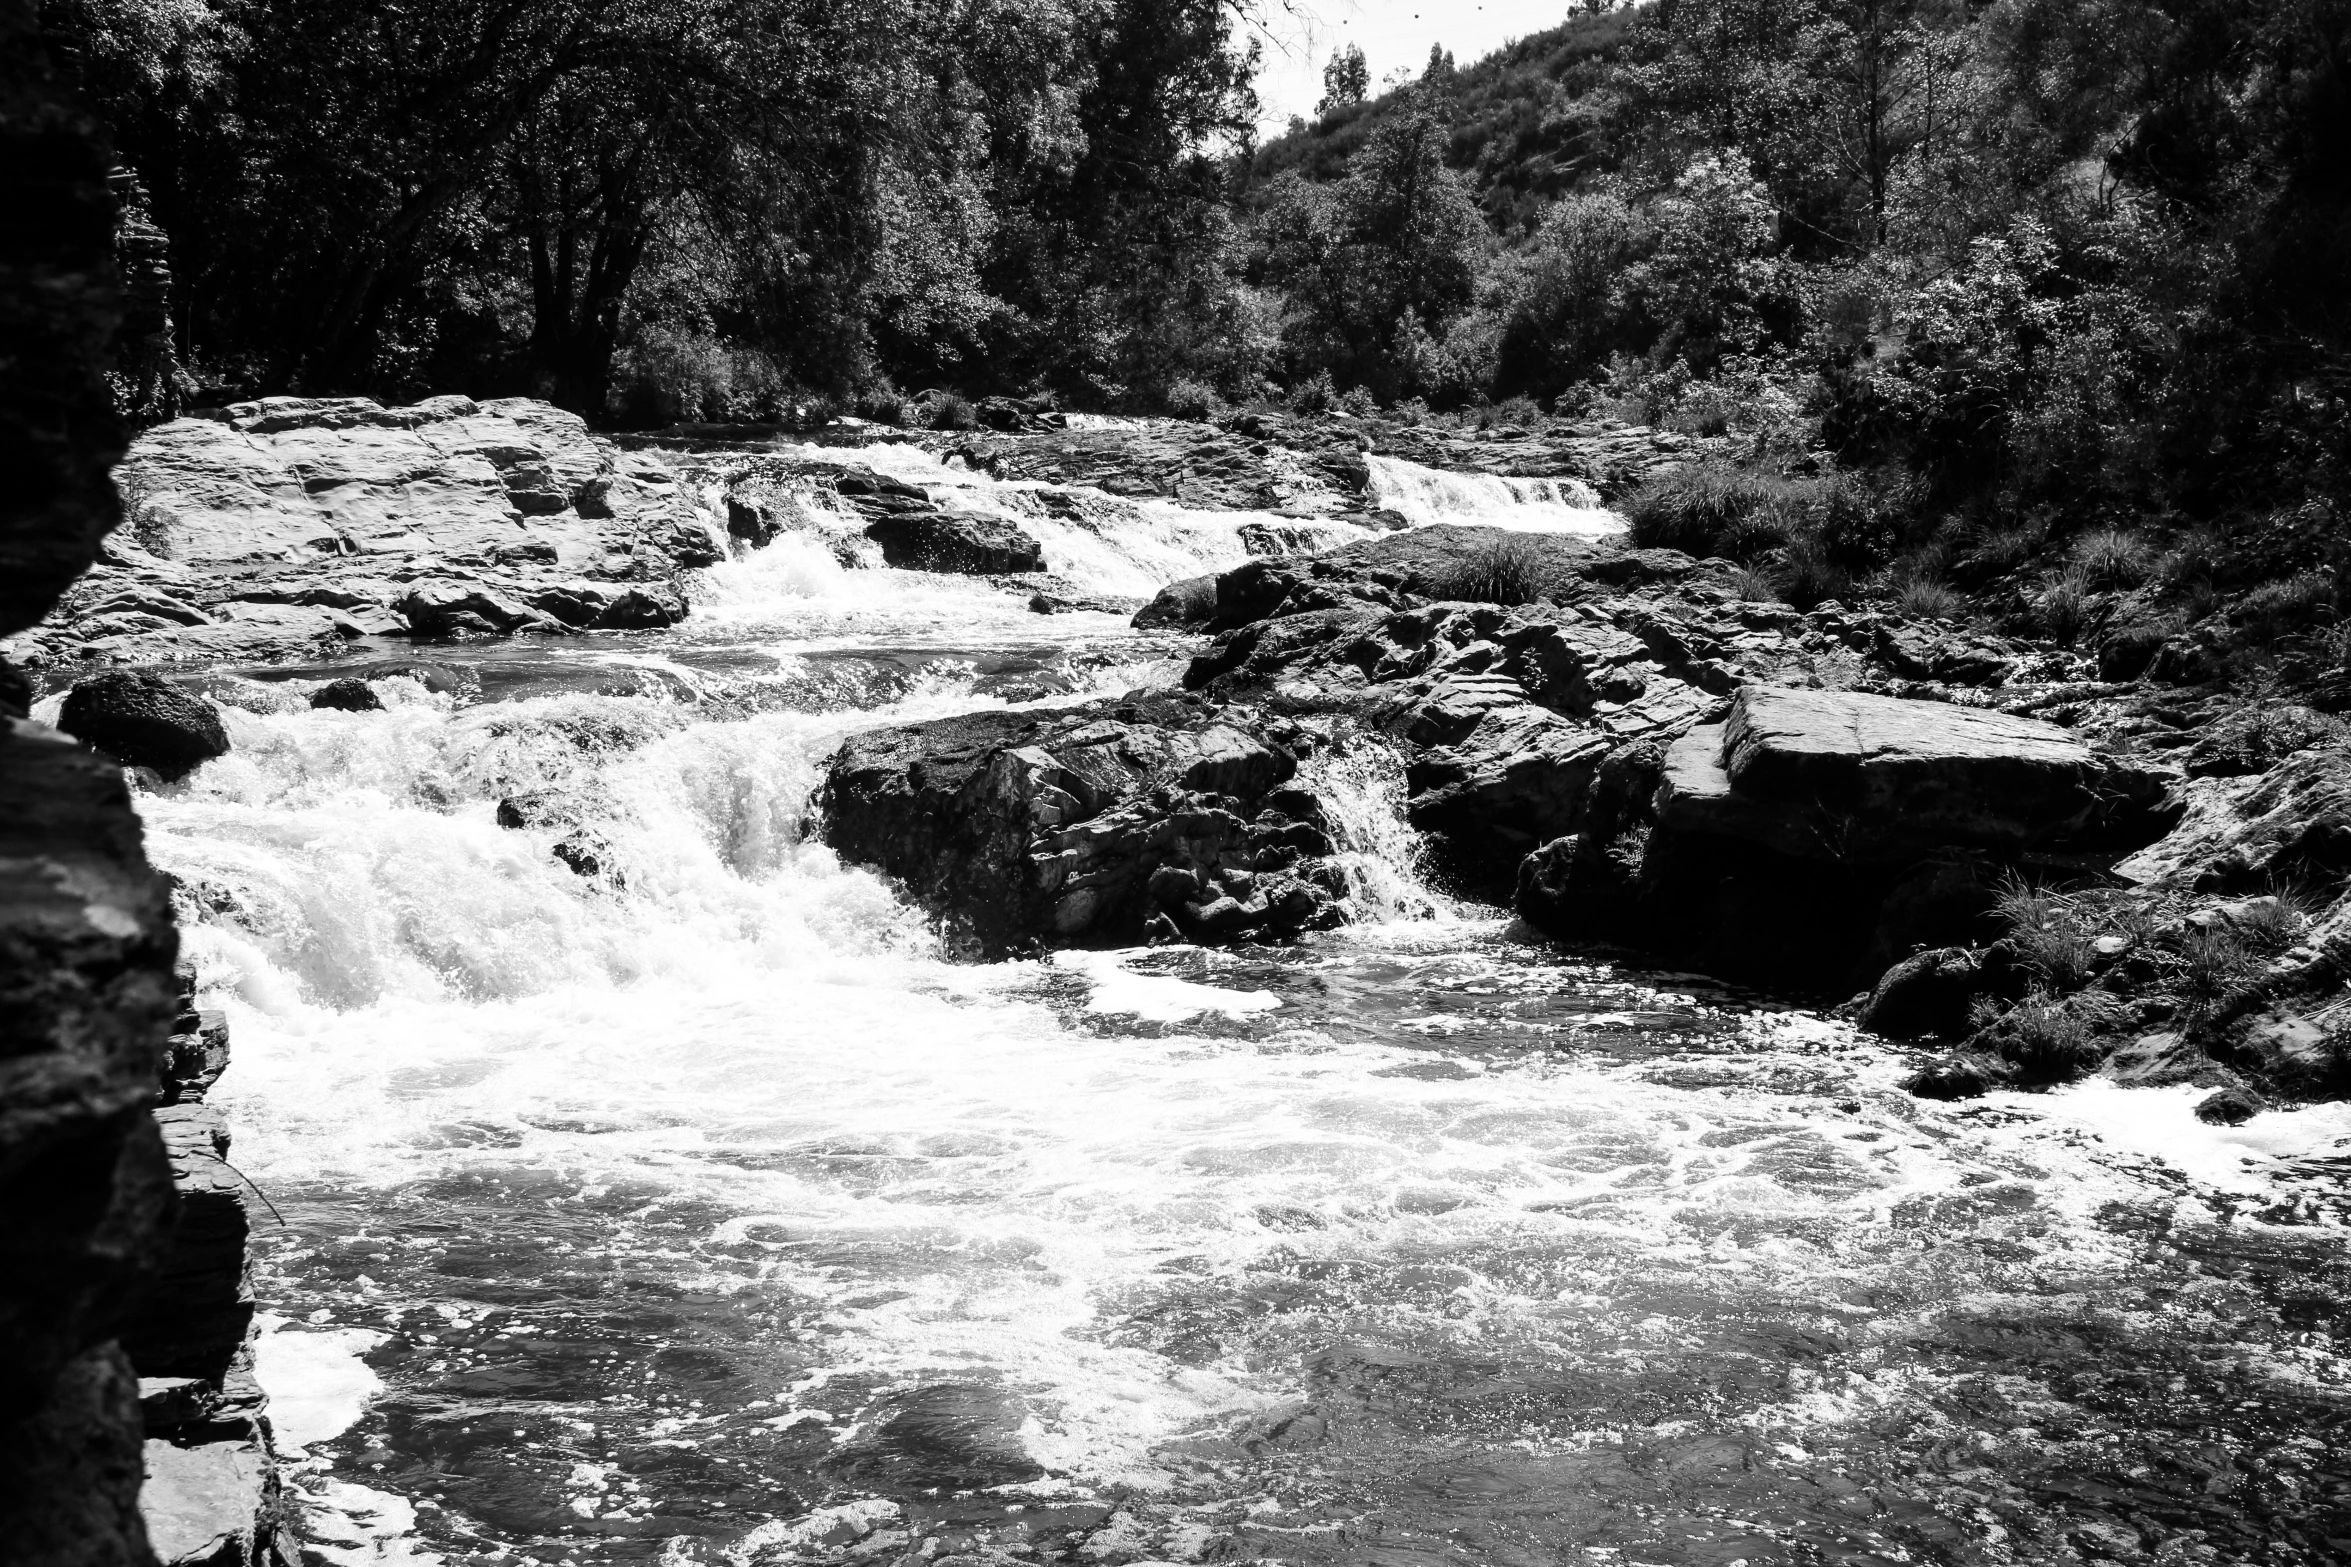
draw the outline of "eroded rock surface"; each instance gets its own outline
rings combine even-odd
[[[1178,696],[1140,695],[1051,713],[982,713],[860,734],[836,754],[819,797],[823,836],[843,857],[887,871],[980,953],[999,953],[1035,942],[1083,945],[1129,944],[1154,936],[1215,940],[1274,939],[1335,919],[1345,889],[1314,796],[1291,785],[1301,755],[1334,743],[1330,729]]]

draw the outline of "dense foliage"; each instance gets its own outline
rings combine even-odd
[[[1340,381],[1447,405],[1516,397],[1733,438],[1733,460],[1635,508],[1678,537],[1689,525],[1663,520],[1746,508],[1746,521],[1711,531],[1813,588],[1864,578],[1931,604],[1950,589],[2008,582],[2019,614],[2048,630],[2090,602],[2103,614],[2190,614],[2212,592],[2255,579],[2333,580],[2343,558],[2351,396],[2351,0],[1664,0],[1576,21],[1475,64],[1298,128],[1258,152],[1251,200],[1281,233],[1303,178],[1343,192],[1397,127],[1435,115],[1451,127],[1446,161],[1486,212],[1490,233],[1471,248],[1472,290],[1413,312],[1418,351],[1399,362],[1325,356]],[[2116,537],[2135,540],[2130,582],[2087,580]],[[1357,333],[1391,331],[1387,314],[1364,311]],[[2098,593],[2146,584],[2127,606]]]
[[[981,382],[1020,377],[1097,398],[1165,387],[1159,367],[1218,331],[1220,259],[1229,245],[1223,157],[1254,122],[1253,61],[1225,0],[439,0],[51,0],[44,25],[78,46],[86,85],[174,243],[182,349],[198,371],[244,390],[533,391],[596,415],[636,419],[774,414],[794,395],[871,389],[893,373]]]
[[[354,0],[50,0],[49,26],[78,45],[84,77],[173,243],[184,354],[221,390],[535,391],[612,422],[779,415],[825,397],[902,418],[901,387],[1054,396],[1074,405],[1211,412],[1231,401],[1463,410],[1519,399],[1731,438],[1733,466],[1765,476],[1656,499],[1659,519],[1756,510],[1727,534],[1810,579],[1897,582],[1917,600],[2026,569],[2018,600],[2065,619],[2082,585],[2033,577],[2088,538],[2145,537],[2141,578],[2206,592],[2215,579],[2334,571],[2351,446],[2351,0],[1676,0],[1590,13],[1465,66],[1436,49],[1419,81],[1373,98],[1359,52],[1332,60],[1323,114],[1259,149],[1245,0]],[[962,397],[932,397],[936,417],[970,418]]]

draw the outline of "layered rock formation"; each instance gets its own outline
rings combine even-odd
[[[993,957],[1041,941],[1087,945],[1131,944],[1149,938],[1229,941],[1279,939],[1338,919],[1345,888],[1314,796],[1291,786],[1300,754],[1335,743],[1331,729],[1167,695],[1138,695],[1051,713],[983,713],[860,734],[843,745],[818,800],[826,839],[848,858],[885,869],[974,952]]]
[[[578,417],[526,398],[483,403],[453,395],[398,409],[359,399],[270,398],[160,425],[138,436],[115,473],[127,526],[43,626],[13,649],[22,664],[256,661],[322,656],[369,635],[436,637],[668,626],[687,613],[678,574],[722,559],[723,549],[666,462],[621,452],[590,435]]]
[[[137,1502],[142,1444],[135,1379],[115,1339],[153,1263],[171,1212],[170,1172],[149,1107],[172,1010],[175,936],[162,883],[142,855],[139,827],[118,769],[27,719],[13,700],[0,720],[0,1547],[23,1567],[114,1567],[153,1561]],[[31,626],[89,561],[116,516],[105,468],[121,450],[103,370],[119,319],[110,246],[114,217],[104,139],[65,95],[26,0],[0,2],[0,211],[0,336],[0,454],[10,481],[0,496],[0,636]]]
[[[1693,727],[1665,751],[1626,763],[1641,774],[1607,822],[1550,845],[1522,866],[1517,908],[1531,923],[1554,934],[1631,942],[1710,971],[1772,985],[1847,993],[1914,951],[1975,935],[2002,871],[2055,858],[2118,854],[2156,839],[2169,824],[2158,775],[2093,749],[2055,725],[2005,714],[1863,694],[1749,685],[1736,694],[1723,721]]]

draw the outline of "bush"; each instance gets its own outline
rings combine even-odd
[[[2254,640],[2267,641],[2311,629],[2333,619],[2336,606],[2336,586],[2328,574],[2306,571],[2281,581],[2263,583],[2244,595],[2229,611],[2230,620]]]
[[[734,345],[703,334],[649,327],[623,346],[616,356],[606,406],[623,425],[643,428],[685,423],[767,422],[783,418],[790,406],[793,388],[771,355]]]
[[[1324,369],[1294,389],[1290,399],[1292,410],[1304,414],[1329,412],[1338,403],[1338,391],[1328,371]]]
[[[2259,960],[2236,932],[2219,925],[2189,931],[2180,944],[2178,983],[2180,992],[2195,1015],[2209,1014],[2237,996],[2259,970]]]
[[[1710,457],[1666,471],[1643,482],[1622,503],[1630,541],[1638,548],[1671,548],[1697,557],[1718,556],[1750,561],[1785,543],[1799,514],[1803,491],[1797,483]]]
[[[1228,411],[1225,402],[1215,389],[1197,380],[1179,379],[1170,387],[1165,400],[1168,413],[1175,418],[1203,422],[1212,422]]]
[[[967,431],[977,428],[976,411],[970,401],[955,392],[946,392],[939,395],[929,409],[929,424],[932,429],[944,431]]]
[[[2146,580],[2154,569],[2149,550],[2140,538],[2121,529],[2105,528],[2086,533],[2075,540],[2071,552],[2073,563],[2092,588],[2122,590],[2136,587]]]
[[[857,394],[852,410],[857,417],[875,423],[894,426],[910,423],[909,410],[904,398],[886,384]]]
[[[1817,536],[1803,535],[1793,538],[1781,551],[1775,578],[1781,597],[1795,608],[1807,611],[1831,600],[1845,596],[1851,589],[1851,577]]]
[[[2025,966],[2040,977],[2044,984],[2062,993],[2078,989],[2087,983],[2096,957],[2094,929],[2075,899],[2031,884],[2012,873],[2001,882],[1995,900],[1995,914],[2004,922]]]
[[[1769,572],[1753,566],[1740,566],[1731,575],[1731,590],[1738,599],[1753,602],[1782,602],[1778,588]]]
[[[1917,618],[1938,619],[1956,619],[1961,613],[1965,603],[1955,590],[1934,578],[1924,575],[1911,577],[1903,583],[1896,595],[1897,607],[1906,615]]]
[[[1348,389],[1338,400],[1340,410],[1358,418],[1370,417],[1378,412],[1378,403],[1366,387],[1356,386]]]
[[[2112,998],[2092,993],[2063,999],[2038,988],[2003,1015],[1978,1039],[1994,1053],[2016,1067],[2026,1084],[2065,1082],[2096,1066],[2105,1054],[2097,1039],[2100,1031],[2115,1020],[2117,1009]]]
[[[2077,568],[2050,580],[2032,602],[2032,619],[2041,633],[2061,646],[2072,646],[2092,624],[2097,606],[2085,575]]]
[[[1431,583],[1431,593],[1438,598],[1510,606],[1536,603],[1542,600],[1548,576],[1543,549],[1535,539],[1522,534],[1499,532],[1455,570]]]

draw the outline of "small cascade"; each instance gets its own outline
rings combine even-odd
[[[1415,527],[1443,523],[1468,523],[1527,531],[1604,535],[1622,531],[1623,520],[1603,506],[1589,485],[1573,478],[1525,478],[1446,472],[1393,457],[1370,455],[1367,460],[1378,504],[1407,518]]]
[[[1453,902],[1427,885],[1420,871],[1426,845],[1404,820],[1405,782],[1401,758],[1383,746],[1362,745],[1344,753],[1330,753],[1310,759],[1301,769],[1299,782],[1320,798],[1346,880],[1348,898],[1363,923],[1442,920],[1459,917]]]

